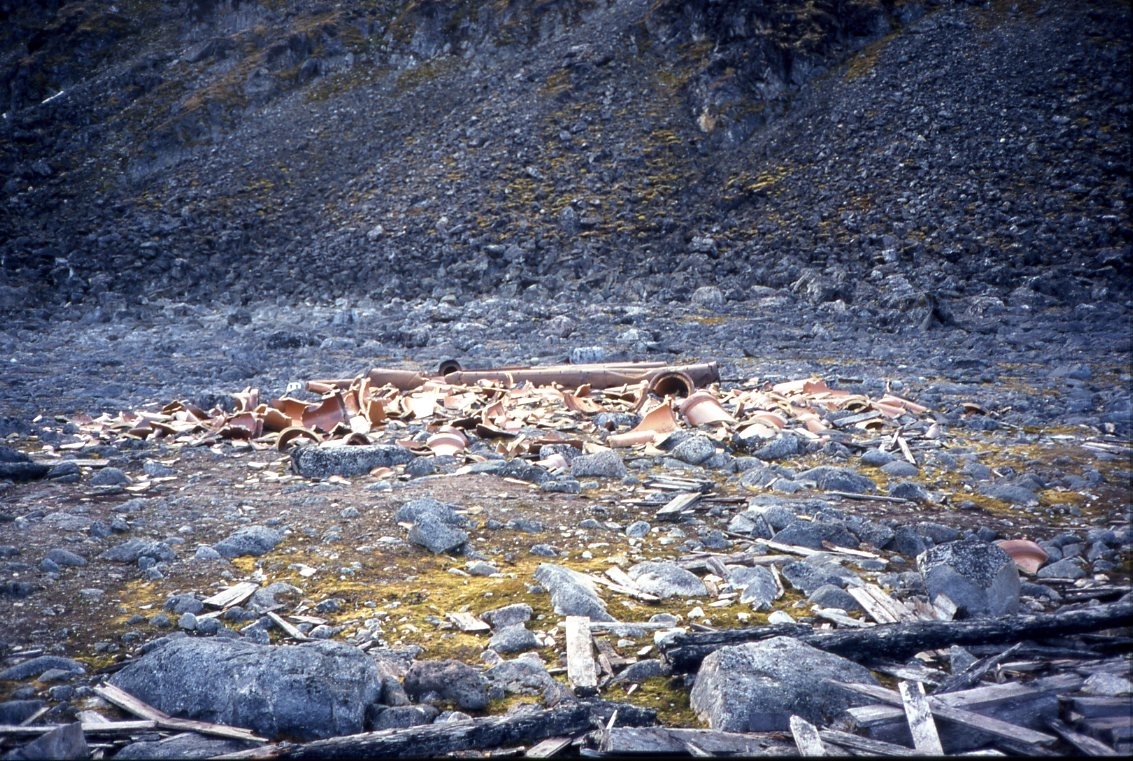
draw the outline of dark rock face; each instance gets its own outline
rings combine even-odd
[[[172,715],[250,728],[261,736],[309,740],[364,731],[365,709],[381,695],[381,676],[376,661],[356,648],[340,642],[322,641],[290,647],[265,646],[232,639],[183,638],[169,641],[115,674],[109,681],[140,699]]]
[[[709,285],[716,304],[747,297],[761,289],[788,290],[810,305],[859,310],[876,328],[955,326],[950,300],[986,294],[1004,301],[1087,303],[1123,299],[1131,267],[1125,110],[1129,100],[1129,8],[1114,0],[1034,11],[959,3],[838,0],[751,3],[732,0],[357,3],[141,2],[113,6],[82,0],[70,3],[7,4],[0,41],[0,173],[6,213],[0,217],[0,311],[82,303],[96,321],[144,313],[153,298],[241,304],[259,298],[323,301],[364,294],[381,299],[530,293],[536,300],[569,288],[617,300],[686,299]],[[421,327],[397,336],[408,346],[430,339]]]
[[[867,669],[849,660],[816,649],[788,637],[775,637],[761,642],[720,648],[705,658],[690,694],[691,708],[713,729],[732,732],[788,730],[790,715],[798,715],[812,722],[825,723],[855,703],[855,699],[827,683],[827,679],[872,684],[878,683]]]
[[[426,702],[452,702],[459,710],[476,711],[483,710],[488,704],[487,682],[485,678],[477,669],[455,660],[445,661],[421,661],[413,664],[405,676],[404,689],[412,700]]]

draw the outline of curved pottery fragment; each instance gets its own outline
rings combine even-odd
[[[1025,539],[1012,539],[1010,540],[999,540],[994,542],[1009,555],[1020,570],[1032,575],[1038,571],[1049,557],[1048,553],[1035,542]]]
[[[690,394],[680,405],[679,409],[683,416],[694,426],[720,422],[735,423],[734,419],[720,404],[712,393],[701,390]]]

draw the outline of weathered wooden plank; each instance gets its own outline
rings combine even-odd
[[[931,710],[921,682],[902,681],[898,685],[914,746],[917,750],[930,754],[943,755],[944,751],[933,719]]]
[[[490,631],[490,626],[485,622],[476,616],[468,612],[456,612],[446,614],[447,619],[463,632],[470,633]]]
[[[862,662],[907,658],[924,650],[940,649],[951,645],[1006,644],[1037,637],[1075,634],[1133,625],[1133,602],[1121,602],[1050,614],[1034,614],[954,621],[913,621],[879,625],[870,628],[815,632],[806,627],[801,631],[771,633],[771,625],[707,633],[688,632],[675,635],[661,644],[662,653],[675,672],[695,672],[706,655],[721,646],[740,644],[786,633],[814,647]]]
[[[1035,680],[1026,684],[1015,682],[985,685],[967,690],[933,695],[932,697],[955,707],[973,710],[978,709],[986,710],[1002,704],[1020,704],[1053,692],[1062,692],[1077,689],[1085,681],[1077,674],[1062,674]],[[903,719],[903,709],[892,705],[850,707],[847,711],[857,728],[866,728]]]
[[[882,604],[872,595],[862,587],[849,586],[846,590],[862,607],[868,615],[880,624],[895,623],[899,621],[899,617]]]
[[[841,626],[856,628],[870,627],[875,625],[874,623],[857,619],[851,617],[841,610],[816,607],[813,609],[816,616],[832,622]]]
[[[636,584],[632,578],[620,567],[615,565],[608,568],[605,572],[607,577],[616,584],[620,585],[627,588],[635,588]]]
[[[548,758],[552,757],[565,748],[570,745],[574,738],[568,736],[564,737],[553,737],[542,740],[530,748],[525,751],[524,756],[530,758]]]
[[[100,697],[126,711],[149,721],[153,721],[160,728],[192,731],[210,735],[256,742],[267,742],[267,739],[256,736],[251,730],[194,720],[172,717],[108,682],[93,688],[94,692]]]
[[[973,686],[988,672],[1006,659],[1014,655],[1022,645],[1021,641],[998,654],[977,660],[958,673],[951,676],[941,683],[933,693],[938,696],[944,693],[967,689]]]
[[[868,594],[881,606],[887,610],[897,621],[911,621],[920,619],[917,613],[904,603],[895,599],[876,584],[865,584],[862,588]]]
[[[110,735],[123,734],[127,735],[156,729],[158,725],[155,721],[145,720],[107,721],[85,721],[81,723],[81,728],[84,734],[91,734]],[[41,735],[67,725],[59,724],[42,724],[40,725],[0,725],[0,735],[25,736]]]
[[[591,574],[582,574],[586,578],[611,590],[646,602],[658,602],[661,598],[642,590],[635,585],[625,586],[602,576]]]
[[[819,735],[825,743],[870,755],[903,757],[913,755],[922,755],[920,751],[898,744],[886,742],[841,731],[824,729],[819,731]]]
[[[570,702],[547,709],[378,731],[313,741],[298,745],[278,745],[249,752],[230,754],[221,758],[293,759],[297,760],[376,758],[435,758],[454,753],[515,746],[537,742],[549,737],[576,736],[591,730],[591,708],[582,702]]]
[[[801,756],[820,757],[828,755],[826,749],[816,727],[797,715],[792,715],[789,719],[789,726],[797,747]]]
[[[1094,738],[1076,731],[1060,720],[1056,719],[1049,723],[1050,728],[1066,741],[1073,745],[1080,751],[1089,756],[1114,756],[1121,755],[1114,749]]]
[[[584,616],[567,616],[564,624],[567,659],[567,671],[568,681],[576,695],[583,696],[596,694],[598,685],[598,668],[593,655],[593,645],[589,627],[589,618]]]
[[[1045,745],[1057,741],[1056,737],[1021,726],[978,714],[968,710],[953,707],[935,698],[929,698],[929,705],[933,714],[944,719],[972,727],[988,734],[994,735],[1018,743]],[[879,686],[829,680],[832,684],[886,703],[899,706],[904,705],[901,696],[895,692]]]
[[[1070,710],[1086,718],[1123,716],[1128,718],[1133,712],[1133,702],[1129,696],[1119,697],[1097,696],[1071,696],[1066,699]]]
[[[603,666],[603,670],[612,675],[623,668],[629,661],[617,651],[613,645],[604,638],[592,637],[592,641],[598,653],[599,659]]]
[[[794,555],[800,555],[806,557],[821,553],[823,551],[803,546],[786,544],[767,539],[757,539],[756,542],[769,548]]]
[[[225,608],[240,604],[246,600],[259,589],[260,585],[256,582],[242,581],[203,600],[203,604],[218,608]]]
[[[699,492],[685,492],[674,497],[667,503],[658,510],[655,514],[656,520],[677,520],[684,510],[692,508],[704,496]]]
[[[915,660],[900,664],[880,664],[875,667],[875,671],[894,677],[899,680],[918,681],[928,687],[938,684],[944,679],[945,674],[937,669],[930,668]]]
[[[643,757],[674,754],[695,753],[690,746],[709,754],[728,757],[752,757],[764,755],[769,747],[789,747],[771,739],[768,735],[733,733],[707,729],[657,727],[617,727],[607,730],[605,751],[612,755],[623,757],[633,754]]]
[[[299,641],[308,641],[310,638],[305,635],[301,630],[272,611],[269,611],[265,614],[290,637]]]

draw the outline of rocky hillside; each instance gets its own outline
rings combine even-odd
[[[1130,265],[1130,9],[1122,0],[953,3],[936,0],[361,0],[344,4],[311,0],[0,0],[0,309],[49,311],[64,303],[94,305],[106,316],[139,312],[158,299],[232,303],[493,294],[540,299],[567,291],[620,301],[684,299],[709,282],[741,301],[762,288],[788,289],[828,308],[870,312],[884,325],[914,303],[989,296],[1075,302],[1127,300]]]

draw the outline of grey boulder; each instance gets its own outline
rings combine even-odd
[[[418,661],[411,666],[404,679],[404,689],[410,698],[418,702],[451,702],[461,711],[480,711],[488,706],[487,680],[479,671],[468,665],[456,660],[438,661]]]
[[[468,533],[431,515],[426,515],[412,525],[408,534],[408,540],[412,543],[423,547],[436,554],[455,550],[463,546],[467,541],[469,537]]]
[[[860,702],[858,698],[827,683],[831,680],[878,685],[877,681],[866,668],[839,656],[819,650],[789,637],[776,637],[762,641],[720,648],[708,655],[703,661],[690,694],[690,704],[699,718],[715,730],[731,732],[789,731],[789,717],[796,715],[820,726],[827,725],[847,708]]]
[[[398,445],[361,445],[334,447],[304,446],[295,450],[291,456],[291,466],[293,471],[305,478],[324,479],[333,475],[344,476],[356,476],[365,475],[379,467],[391,467],[410,462],[415,456],[407,449]]]
[[[547,563],[538,566],[534,575],[537,581],[550,593],[553,610],[559,616],[588,616],[591,620],[611,622],[615,620],[607,611],[605,604],[598,596],[593,583],[583,575],[563,566]]]
[[[270,551],[283,540],[284,536],[283,532],[264,526],[254,525],[241,528],[212,546],[222,556],[230,559],[243,556],[260,556]]]
[[[707,595],[708,591],[703,582],[693,573],[672,562],[645,561],[630,567],[626,573],[642,591],[664,598],[677,596],[684,597],[698,597]]]
[[[1020,580],[1017,568],[1010,556],[996,544],[974,539],[961,539],[929,548],[917,557],[918,569],[923,577],[929,600],[934,601],[942,594],[955,603],[958,617],[996,616],[1015,613],[1019,610]]]
[[[268,739],[283,736],[302,741],[363,732],[366,706],[377,701],[381,692],[381,674],[375,660],[358,649],[339,642],[323,641],[283,647],[255,644],[239,640],[189,637],[171,640],[126,666],[111,677],[109,682],[172,716],[248,728]]]
[[[628,472],[622,458],[612,450],[604,450],[593,454],[576,456],[571,462],[571,474],[574,478],[587,477],[624,478]]]

